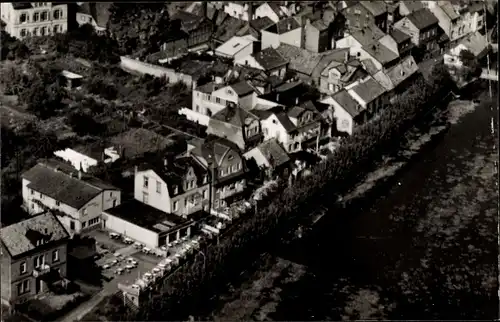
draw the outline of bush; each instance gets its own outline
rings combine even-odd
[[[75,112],[70,115],[68,120],[74,132],[80,135],[84,135],[88,134],[93,135],[97,135],[101,134],[104,130],[103,126],[95,121],[90,115],[80,112]]]

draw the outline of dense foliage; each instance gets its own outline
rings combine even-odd
[[[468,50],[462,50],[460,53],[460,60],[462,61],[464,69],[463,72],[463,76],[466,81],[469,81],[480,76],[482,72],[482,67],[481,65],[472,52]]]
[[[108,24],[108,29],[113,38],[117,41],[120,50],[122,54],[129,54],[142,51],[146,54],[152,53],[158,51],[163,42],[166,40],[170,31],[169,17],[166,3],[162,2],[138,2],[136,3],[113,3],[110,8],[110,18]]]
[[[2,29],[0,37],[2,44],[0,51],[0,60],[6,60],[4,59],[14,60],[25,59],[29,57],[30,51],[28,47],[22,42],[11,36],[6,32]]]
[[[114,310],[109,318],[113,319],[152,320],[170,320],[183,319],[188,312],[193,296],[211,293],[219,280],[228,276],[228,270],[236,271],[248,262],[241,259],[251,258],[274,242],[284,233],[295,227],[296,223],[318,205],[328,200],[336,200],[335,196],[344,194],[372,168],[377,157],[399,145],[402,133],[421,115],[425,114],[434,104],[428,102],[438,101],[450,88],[442,87],[450,84],[446,70],[438,68],[431,76],[430,83],[426,83],[422,78],[417,79],[409,88],[406,94],[395,104],[382,113],[379,118],[363,126],[351,136],[345,139],[339,149],[326,161],[316,166],[310,176],[300,179],[294,184],[289,186],[282,180],[276,194],[259,202],[255,208],[243,215],[241,220],[221,235],[217,242],[202,245],[203,254],[199,253],[191,260],[166,279],[158,292],[154,294],[150,302],[136,314],[125,310]],[[442,84],[433,88],[432,84]]]

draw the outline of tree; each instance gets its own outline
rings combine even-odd
[[[96,135],[101,133],[103,130],[103,126],[95,121],[90,115],[84,113],[78,112],[74,112],[69,117],[69,123],[72,127],[73,131],[80,135],[92,134]]]
[[[143,49],[148,53],[152,53],[158,51],[169,32],[169,17],[166,4],[161,2],[155,3],[113,3],[109,9],[110,13],[110,18],[108,22],[108,29],[113,38],[116,40],[119,48],[123,54],[131,54],[139,49]]]
[[[466,81],[468,81],[472,79],[480,76],[482,72],[482,68],[480,64],[473,53],[466,49],[460,52],[459,57],[463,64],[464,69],[463,71],[463,75]]]

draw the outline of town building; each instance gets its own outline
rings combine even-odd
[[[395,53],[400,57],[405,57],[411,54],[411,51],[414,45],[411,41],[411,37],[398,29],[394,29],[391,33],[382,37],[377,41],[390,50]]]
[[[261,70],[265,72],[269,76],[276,76],[282,79],[284,78],[286,73],[288,64],[288,60],[280,54],[280,52],[272,47],[269,47],[264,49],[257,53],[243,57],[235,61],[235,65],[245,66]]]
[[[272,178],[276,176],[286,175],[291,159],[281,145],[273,138],[262,143],[245,153],[244,156],[247,160],[253,159],[260,170],[264,172],[266,178]]]
[[[398,9],[399,14],[399,18],[401,18],[407,16],[416,11],[426,8],[427,7],[423,5],[421,1],[399,1],[399,11]],[[398,22],[399,19],[394,20]]]
[[[441,4],[437,3],[430,6],[430,10],[439,21],[439,25],[444,32],[449,37],[450,44],[454,44],[458,40],[468,35],[473,32],[483,29],[484,25],[484,11],[482,2],[477,1],[470,5],[466,5],[453,4],[450,2],[446,2]]]
[[[229,103],[224,109],[218,112],[210,119],[207,130],[207,134],[212,134],[219,137],[225,138],[234,143],[243,151],[245,151],[259,143],[262,139],[259,118],[250,112],[233,103]]]
[[[234,36],[228,41],[221,45],[215,49],[215,55],[235,60],[239,60],[254,53],[254,43],[258,40],[250,36]]]
[[[76,12],[76,21],[80,26],[86,24],[91,25],[98,34],[104,34],[107,29],[107,24],[110,16],[109,9],[112,4],[111,2],[83,2],[77,5]]]
[[[344,37],[336,42],[336,48],[348,48],[350,56],[359,58],[361,54],[359,53],[361,48],[364,46],[368,46],[372,44],[380,39],[386,35],[377,26],[373,24],[368,24],[367,26],[362,28],[363,29],[349,31]]]
[[[29,213],[36,214],[50,210],[54,212],[67,230],[72,234],[95,228],[100,226],[101,216],[102,211],[119,205],[121,201],[121,194],[120,190],[100,180],[77,171],[61,162],[53,160],[47,160],[38,164],[22,174],[22,187],[23,205]]]
[[[360,30],[370,25],[374,24],[383,31],[386,32],[387,28],[388,14],[386,6],[382,1],[356,1],[354,4],[350,3],[341,12],[346,19],[346,24],[349,29],[353,31]]]
[[[226,139],[210,135],[204,140],[193,139],[189,143],[185,156],[191,156],[197,160],[210,171],[210,182],[211,182],[213,201],[211,209],[218,211],[223,210],[235,201],[242,198],[248,192],[247,185],[247,176],[248,170],[242,152],[237,145]]]
[[[412,56],[407,56],[401,60],[398,64],[390,68],[379,71],[372,76],[376,80],[384,87],[387,96],[391,102],[397,101],[398,97],[407,90],[418,74],[419,70],[418,66]]]
[[[475,32],[462,39],[454,46],[447,51],[444,55],[443,59],[444,63],[450,70],[451,75],[456,73],[456,69],[460,69],[464,67],[464,63],[462,59],[462,51],[469,51],[479,63],[488,53],[491,48],[490,47],[485,36],[478,32]]]
[[[254,12],[255,8],[255,4],[250,1],[243,1],[241,2],[225,2],[223,9],[226,14],[232,17],[245,21],[249,21],[255,18],[255,14]]]
[[[20,38],[24,38],[30,36],[41,36],[67,32],[69,19],[68,14],[68,6],[66,3],[48,2],[6,2],[0,4],[1,19],[5,26],[4,30],[13,37]]]
[[[184,32],[187,36],[187,47],[190,49],[197,49],[203,46],[207,49],[211,39],[214,27],[211,21],[204,16],[200,16],[183,11],[179,11],[170,17],[170,22],[178,24],[180,30]]]
[[[270,2],[265,2],[255,8],[255,16],[251,19],[256,19],[264,17],[268,17],[270,19],[275,23],[285,18],[291,13],[286,6],[282,6],[277,2],[272,1]]]
[[[386,91],[383,86],[378,83],[373,77],[369,76],[362,80],[359,80],[349,85],[345,88],[349,94],[366,112],[367,119],[371,119],[374,115],[384,108],[387,103],[385,95]]]
[[[302,45],[302,28],[299,22],[294,17],[290,17],[281,20],[274,24],[262,30],[262,49],[265,49],[269,47],[277,48],[281,44],[288,44],[300,48]]]
[[[359,79],[365,78],[368,74],[363,68],[363,67],[357,59],[352,59],[347,55],[345,60],[341,62],[337,61],[333,61],[322,70],[321,74],[320,81],[318,90],[322,93],[330,95]]]
[[[67,271],[67,250],[69,234],[53,213],[45,212],[0,229],[1,253],[1,293],[2,305],[10,306],[15,303],[22,302],[50,291],[59,284],[64,287],[67,282],[65,278]]]
[[[330,111],[332,115],[331,119],[335,120],[335,127],[337,134],[346,133],[351,135],[356,127],[364,123],[367,118],[365,113],[366,109],[360,104],[348,93],[346,89],[341,89],[341,90],[325,98],[321,102],[330,106]]]
[[[326,8],[326,9],[306,15],[302,15],[302,23],[304,26],[303,38],[304,48],[313,52],[321,52],[333,49],[336,47],[335,41],[343,37],[345,23],[345,19],[343,15],[339,14],[331,8]]]
[[[173,214],[167,213],[137,200],[132,200],[124,203],[115,208],[109,209],[102,213],[103,223],[103,227],[108,230],[119,234],[140,243],[153,250],[173,243],[183,238],[188,238],[191,234],[191,230],[194,223],[193,219],[187,219]]]
[[[399,21],[395,23],[394,28],[399,30],[406,34],[411,35],[412,43],[416,46],[427,52],[427,56],[437,54],[439,50],[438,40],[440,36],[439,29],[439,21],[432,13],[429,9],[426,8],[413,12]]]

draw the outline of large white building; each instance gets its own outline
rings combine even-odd
[[[49,160],[43,163],[39,163],[22,175],[22,193],[24,206],[31,214],[37,214],[49,210],[55,210],[58,218],[71,234],[76,233],[99,226],[102,211],[119,205],[121,201],[121,194],[120,190],[93,177],[86,176],[82,177],[81,172],[70,173],[71,169],[57,161]]]
[[[11,2],[9,3],[1,3],[1,19],[5,24],[5,31],[12,36],[18,38],[23,38],[29,36],[42,36],[57,33],[66,32],[68,28],[68,4],[49,2]]]

